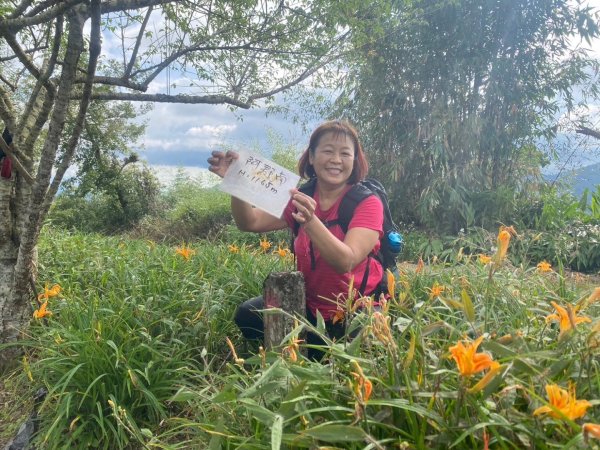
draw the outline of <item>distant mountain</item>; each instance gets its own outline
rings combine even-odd
[[[586,188],[593,192],[595,191],[597,186],[600,185],[600,163],[590,165],[565,172],[560,175],[559,180],[566,185],[571,187],[571,191],[575,196],[580,197]],[[546,180],[552,180],[556,179],[556,174],[545,176]]]

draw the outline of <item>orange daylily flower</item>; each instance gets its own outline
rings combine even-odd
[[[490,369],[475,385],[468,389],[469,393],[473,394],[478,392],[485,388],[495,377],[502,368],[502,367],[497,361],[491,361]]]
[[[420,256],[416,267],[415,273],[419,273],[423,271],[424,267],[424,262],[422,258]]]
[[[546,261],[543,261],[537,264],[537,270],[541,272],[550,272],[552,271],[551,264]]]
[[[508,227],[501,225],[497,239],[497,250],[494,256],[494,261],[496,265],[500,264],[500,263],[506,256],[511,237],[516,235],[516,231],[512,226]]]
[[[555,384],[545,386],[549,404],[538,408],[533,413],[534,416],[542,414],[547,414],[553,418],[562,419],[566,417],[571,421],[584,416],[587,410],[592,404],[586,400],[577,400],[575,393],[575,385],[571,384],[568,391]]]
[[[360,309],[372,310],[374,301],[373,297],[369,296],[364,296],[362,297],[356,298],[353,303],[351,309],[352,312],[355,312]]]
[[[345,320],[345,311],[340,307],[339,306],[332,318],[332,323],[334,324],[338,322],[342,322],[342,324]]]
[[[33,317],[36,319],[41,319],[47,316],[51,316],[52,312],[47,310],[48,300],[47,300],[40,306],[41,307],[33,312]]]
[[[182,256],[185,260],[190,260],[191,256],[195,254],[195,250],[185,246],[181,246],[183,247],[177,247],[176,250],[176,254],[178,254]]]
[[[575,307],[576,312],[581,310],[585,308],[591,304],[599,300],[600,300],[600,287],[596,287],[594,290],[587,299],[581,300],[579,301]]]
[[[476,353],[479,346],[483,340],[484,336],[481,336],[473,342],[463,341],[458,341],[457,344],[449,348],[452,357],[455,361],[461,375],[467,377],[487,369],[490,368],[496,368],[497,362],[493,361],[492,357],[486,353]]]
[[[287,248],[283,248],[280,246],[278,246],[278,249],[274,252],[277,254],[282,258],[284,258],[290,255],[290,250]]]
[[[586,443],[590,436],[591,437],[598,439],[600,439],[600,424],[588,423],[584,423],[582,428],[583,430],[584,439]]]
[[[239,253],[240,250],[238,246],[234,244],[232,244],[228,246],[228,249],[230,253],[235,253],[233,254]]]
[[[568,331],[575,328],[580,323],[587,322],[591,322],[590,318],[586,316],[577,316],[575,308],[571,304],[567,304],[566,308],[564,308],[553,301],[551,303],[558,313],[548,315],[546,318],[546,322],[555,321],[559,321],[560,329],[559,337]]]
[[[226,336],[226,342],[230,349],[232,356],[233,359],[235,363],[236,364],[242,367],[243,366],[245,361],[243,358],[239,358],[236,351],[234,346],[230,339]]]
[[[386,271],[387,282],[388,294],[389,294],[391,299],[395,299],[395,289],[396,283],[394,274],[388,269]]]
[[[259,245],[264,252],[265,252],[273,245],[265,238],[261,240],[260,239]]]
[[[485,265],[489,264],[492,260],[493,259],[489,256],[484,254],[480,254],[478,259],[481,264]]]
[[[44,292],[38,295],[38,300],[42,300],[43,299],[47,300],[52,297],[58,296],[61,291],[61,287],[59,284],[55,284],[49,289],[47,284],[44,288]]]
[[[441,294],[446,290],[445,286],[435,283],[430,289],[430,298],[432,299],[441,296]]]
[[[295,337],[290,340],[290,344],[283,348],[282,352],[282,356],[287,356],[290,361],[293,362],[297,362],[297,354],[299,350],[299,343],[303,342],[303,340],[301,340],[296,337]]]
[[[588,304],[590,304],[596,301],[600,300],[600,287],[596,287],[586,302]]]
[[[379,311],[375,311],[372,315],[373,322],[372,323],[372,331],[374,336],[383,344],[387,346],[391,346],[395,348],[395,343],[393,335],[390,328],[390,317],[383,314]]]
[[[373,386],[371,381],[365,377],[364,373],[362,369],[356,360],[352,360],[351,363],[355,368],[356,372],[351,372],[351,374],[354,378],[353,389],[355,395],[358,403],[362,404],[366,403],[369,399],[371,395]]]

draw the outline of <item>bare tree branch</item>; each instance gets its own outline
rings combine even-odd
[[[88,0],[53,0],[53,7],[52,7],[32,17],[22,16],[14,18],[0,18],[0,35],[5,35],[9,32],[15,32],[25,27],[50,22],[58,16],[61,15],[73,7],[79,4],[85,3]]]
[[[30,7],[33,2],[33,0],[22,0],[21,2],[9,16],[10,18],[14,18],[19,16],[22,15],[25,10],[29,7]]]
[[[47,85],[51,75],[54,71],[60,48],[61,40],[63,32],[63,16],[58,16],[56,20],[54,37],[52,45],[52,51],[50,57],[43,67],[44,73],[37,80],[36,84],[22,115],[22,121],[19,125],[17,131],[22,132],[26,122],[32,123],[35,122],[31,119],[35,117],[33,105],[39,101],[39,95],[42,88]],[[49,83],[53,89],[47,90],[49,94],[52,98],[55,94],[55,89],[53,84]],[[44,124],[47,119],[47,115],[44,119]],[[41,112],[39,109],[35,112]],[[30,133],[26,133],[27,137]],[[37,133],[35,137],[37,138]]]
[[[600,131],[594,130],[590,128],[584,126],[580,126],[576,131],[576,133],[577,133],[593,137],[597,139],[600,139]]]
[[[124,73],[124,77],[129,77],[133,68],[146,28],[152,12],[154,7],[151,5],[148,9],[137,36],[135,45],[131,55],[130,60],[126,68]]]
[[[120,100],[138,102],[176,103],[189,104],[229,104],[244,109],[249,109],[252,105],[249,103],[240,101],[228,96],[222,95],[209,95],[201,96],[179,95],[155,94],[129,93],[119,92],[111,92],[107,93],[95,93],[91,96],[93,100]],[[79,98],[78,95],[72,98]]]
[[[31,59],[27,56],[17,41],[12,33],[6,33],[4,36],[5,40],[14,52],[16,56],[23,65],[36,79],[40,79],[40,73],[38,69]]]
[[[29,48],[22,51],[26,54],[28,54],[38,52],[42,50],[44,50],[48,48],[48,46],[46,45],[40,45],[42,46],[31,48]],[[15,54],[4,57],[0,57],[0,62],[4,62],[13,60],[18,58]]]
[[[100,0],[92,0],[91,7],[91,30],[88,69],[88,76],[84,85],[78,114],[75,120],[75,124],[61,160],[45,198],[41,213],[43,217],[48,211],[65,174],[71,163],[72,158],[78,143],[85,124],[85,119],[91,99],[97,63],[101,50],[101,42],[100,27],[101,19]]]
[[[16,89],[16,85],[13,84],[8,80],[0,74],[0,81],[1,81],[7,85],[12,91],[15,91]]]

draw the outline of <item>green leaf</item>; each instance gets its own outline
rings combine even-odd
[[[212,402],[216,404],[220,403],[224,403],[236,400],[237,399],[237,395],[234,391],[230,390],[226,390],[226,391],[219,392],[218,394],[213,397]]]
[[[475,313],[473,303],[469,295],[465,289],[462,289],[461,294],[463,305],[464,312],[466,317],[469,322],[474,322],[475,318]]]
[[[382,400],[376,399],[372,400],[369,400],[368,405],[371,406],[388,406],[408,411],[414,412],[423,417],[426,417],[438,423],[444,423],[443,419],[436,413],[422,406],[416,404],[410,403],[404,399],[384,399]]]
[[[366,434],[361,428],[349,425],[335,424],[330,424],[326,423],[303,431],[303,433],[321,441],[330,442],[355,442],[365,440]]]
[[[273,422],[271,433],[271,450],[279,450],[281,445],[282,440],[283,428],[283,417],[277,413]]]
[[[276,414],[271,411],[260,405],[255,401],[251,399],[246,398],[242,398],[238,401],[244,405],[253,418],[264,424],[271,427],[275,420]]]
[[[194,392],[185,387],[181,387],[169,400],[169,402],[187,402],[187,401],[197,397],[197,396],[196,392]]]

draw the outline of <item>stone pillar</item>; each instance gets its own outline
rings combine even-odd
[[[263,285],[263,293],[265,304],[265,312],[263,313],[264,331],[264,342],[266,351],[280,346],[284,337],[292,331],[294,327],[294,317],[306,318],[305,288],[303,276],[301,272],[296,271],[294,272],[276,272],[269,274]],[[267,311],[269,308],[278,308],[282,311]]]

